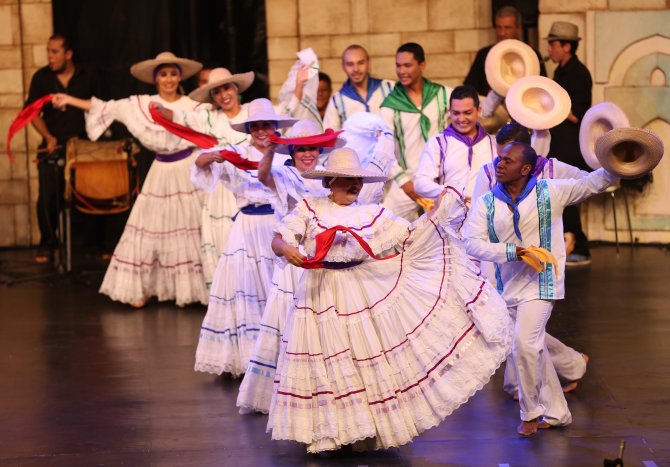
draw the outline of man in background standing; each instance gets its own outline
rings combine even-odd
[[[591,105],[592,99],[592,80],[590,72],[575,54],[580,40],[577,26],[568,22],[554,22],[546,39],[548,43],[548,53],[551,60],[558,65],[554,73],[554,80],[568,92],[572,104],[571,111],[566,120],[550,130],[551,142],[549,154],[562,162],[588,171],[589,169],[580,151],[579,138],[579,129],[582,118]],[[566,261],[566,267],[585,266],[591,263],[588,241],[582,229],[578,206],[569,206],[565,209],[563,219],[566,241],[566,251],[568,255]]]
[[[40,115],[31,122],[33,126],[43,138],[38,150],[38,174],[39,188],[37,204],[37,216],[40,233],[40,240],[35,262],[44,263],[52,261],[54,251],[59,245],[57,233],[59,210],[63,207],[64,197],[64,170],[67,139],[74,137],[86,138],[84,111],[71,106],[59,111],[47,103]],[[73,51],[71,45],[65,36],[56,33],[47,41],[47,53],[48,65],[36,71],[31,80],[28,99],[24,102],[26,106],[46,95],[54,93],[65,93],[83,99],[90,99],[94,94],[96,84],[94,75],[91,71],[73,62]]]

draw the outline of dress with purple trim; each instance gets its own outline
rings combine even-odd
[[[207,304],[207,294],[200,256],[200,238],[202,195],[190,182],[190,166],[193,161],[192,144],[174,137],[154,122],[149,114],[149,102],[155,101],[172,110],[192,110],[201,105],[185,96],[174,102],[168,102],[157,96],[141,95],[113,101],[102,101],[92,98],[90,111],[86,113],[86,126],[89,139],[96,140],[114,120],[121,122],[147,148],[157,153],[141,190],[133,206],[123,233],[117,245],[99,291],[115,300],[127,303],[140,303],[155,295],[160,301],[173,300],[180,306],[195,302]]]

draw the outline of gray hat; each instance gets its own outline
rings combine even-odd
[[[550,29],[548,36],[543,39],[551,41],[557,40],[568,41],[579,41],[582,39],[578,35],[578,26],[572,23],[567,22],[563,21],[558,21],[553,23]]]

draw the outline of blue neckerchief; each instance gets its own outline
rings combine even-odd
[[[537,182],[536,176],[531,176],[526,185],[514,202],[502,183],[499,183],[490,190],[494,196],[513,208],[513,219],[514,229],[517,236],[521,242],[523,239],[519,227],[519,223],[520,215],[518,210],[518,206],[533,190]]]
[[[352,85],[348,79],[343,85],[340,91],[340,93],[348,98],[356,101],[362,103],[365,107],[367,112],[370,111],[369,107],[368,102],[371,97],[378,88],[381,87],[382,81],[379,79],[368,77],[368,81],[367,94],[364,100],[356,91],[353,85]]]

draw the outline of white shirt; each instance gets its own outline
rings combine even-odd
[[[537,179],[581,179],[587,176],[589,172],[584,171],[554,158],[547,158],[547,161],[540,172],[536,174]],[[479,169],[475,180],[473,192],[471,196],[473,201],[492,189],[497,184],[494,163],[490,162]]]
[[[466,198],[471,198],[476,178],[480,168],[488,163],[492,163],[497,154],[494,136],[488,135],[473,146],[473,153],[471,163],[468,156],[469,150],[468,146],[452,136],[447,136],[442,133],[429,139],[421,155],[418,167],[414,176],[414,190],[423,197],[437,199],[443,190],[445,186],[451,186],[462,192]]]
[[[396,140],[396,162],[390,173],[390,177],[394,179],[399,186],[411,181],[418,166],[421,153],[426,143],[421,132],[420,121],[421,113],[400,112],[401,129],[396,128],[395,121],[395,110],[383,106],[380,110],[381,116],[394,133]],[[425,106],[423,112],[429,119],[431,124],[428,136],[432,136],[444,130],[448,124],[448,117],[447,113],[449,99],[452,89],[442,86],[436,97]],[[402,155],[398,139],[404,137],[405,151]],[[441,112],[444,116],[444,125],[439,125]]]
[[[85,113],[87,135],[93,141],[97,140],[113,121],[117,121],[123,123],[134,137],[138,139],[144,146],[153,151],[161,153],[173,153],[195,146],[191,142],[175,137],[161,126],[154,122],[149,111],[149,102],[160,102],[165,107],[173,111],[184,110],[193,110],[199,107],[208,108],[208,104],[202,104],[182,95],[178,100],[171,102],[165,101],[158,95],[135,95],[124,99],[105,101],[100,100],[95,97],[91,98],[91,109]]]
[[[331,128],[335,130],[341,129],[345,121],[354,114],[360,112],[368,112],[379,115],[381,105],[384,100],[392,91],[394,86],[394,82],[389,80],[381,80],[381,85],[367,98],[367,105],[357,100],[351,98],[339,91],[333,94],[330,99],[324,115],[323,122],[324,128]]]
[[[488,192],[473,203],[463,230],[468,254],[482,260],[495,262],[498,269],[496,276],[498,289],[510,307],[532,300],[555,300],[564,298],[565,246],[563,235],[562,212],[567,205],[578,203],[592,195],[603,191],[619,179],[600,168],[580,180],[538,180],[537,185],[519,205],[519,228],[523,241],[518,238],[514,230],[513,213],[507,204]],[[542,273],[538,274],[525,263],[516,259],[516,246],[526,247],[531,245],[544,247],[554,255],[558,263],[558,270],[555,275],[552,266]]]

